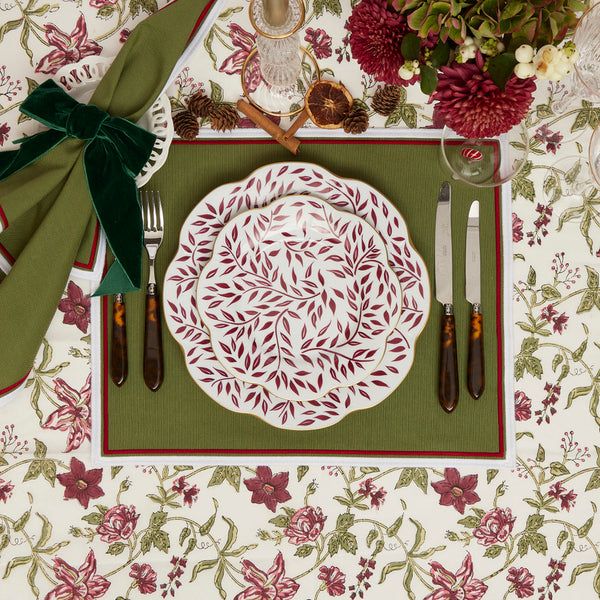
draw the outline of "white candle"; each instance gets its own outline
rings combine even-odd
[[[264,19],[273,27],[280,27],[285,24],[288,15],[289,5],[289,0],[263,0]]]

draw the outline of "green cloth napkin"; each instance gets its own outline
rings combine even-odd
[[[0,395],[9,391],[28,373],[66,285],[73,263],[89,245],[89,239],[97,227],[84,170],[84,141],[69,137],[35,162],[0,181],[0,203],[10,226],[0,234],[0,241],[16,260],[10,272],[0,283]],[[114,116],[118,116],[136,122],[151,105],[163,88],[177,60],[182,53],[200,15],[209,0],[177,0],[139,25],[133,32],[92,96],[90,103]]]

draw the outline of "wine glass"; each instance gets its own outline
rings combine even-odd
[[[443,163],[450,172],[452,177],[477,187],[494,187],[510,181],[526,165],[529,148],[529,137],[525,126],[522,122],[498,138],[464,138],[460,136],[447,126],[443,129],[440,146]]]
[[[562,96],[552,103],[553,110],[558,114],[565,112],[575,101],[584,99],[593,102],[600,102],[600,2],[588,9],[581,17],[576,27],[573,38],[578,54],[573,66],[573,70],[569,76],[561,81]]]

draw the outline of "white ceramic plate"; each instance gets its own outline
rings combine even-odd
[[[386,248],[379,234],[364,220],[351,213],[334,209],[325,201],[306,195],[282,197],[263,208],[242,213],[227,223],[215,240],[212,257],[200,274],[197,293],[198,309],[203,323],[208,329],[214,353],[225,369],[238,379],[264,387],[269,393],[287,400],[300,401],[316,400],[335,388],[352,386],[368,376],[379,364],[385,352],[387,338],[400,317],[401,291],[397,276],[389,267]]]
[[[381,402],[400,384],[410,370],[414,357],[415,343],[427,320],[430,307],[430,287],[425,264],[411,244],[405,222],[394,206],[376,190],[363,182],[341,178],[316,165],[304,163],[280,163],[262,167],[242,181],[223,185],[209,193],[190,213],[181,230],[178,250],[166,273],[164,288],[164,305],[166,321],[170,331],[182,347],[189,372],[193,379],[211,398],[228,409],[258,416],[274,426],[287,429],[304,430],[327,427],[339,421],[351,412],[371,407]],[[260,386],[241,381],[226,371],[214,354],[208,332],[202,324],[197,310],[196,287],[199,276],[211,256],[215,240],[225,224],[238,215],[251,209],[261,208],[282,197],[295,194],[308,194],[326,201],[335,208],[363,218],[380,234],[386,246],[390,266],[397,276],[402,289],[402,305],[400,318],[388,341],[385,354],[380,364],[367,378],[352,386],[333,390],[320,399],[303,402],[293,401],[274,396]]]

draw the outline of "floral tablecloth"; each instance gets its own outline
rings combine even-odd
[[[541,86],[528,121],[533,142],[531,160],[513,183],[514,296],[517,445],[517,466],[513,469],[339,468],[335,466],[283,468],[157,466],[94,468],[90,461],[90,414],[89,281],[70,280],[26,386],[18,398],[0,409],[0,598],[116,599],[144,597],[270,599],[341,598],[467,600],[534,597],[540,600],[600,597],[600,517],[596,516],[600,485],[600,348],[599,313],[600,201],[595,190],[576,186],[579,168],[585,171],[589,136],[600,119],[600,109],[584,103],[559,116],[552,112],[553,87]],[[164,3],[153,0],[86,0],[82,1],[4,0],[0,6],[0,150],[7,150],[11,141],[36,131],[37,125],[21,116],[16,108],[32,88],[63,65],[94,55],[114,56],[134,25]],[[223,0],[204,42],[169,91],[174,107],[199,87],[229,102],[238,99],[238,72],[253,43],[244,0]],[[349,0],[309,0],[304,38],[330,76],[340,79],[368,105],[378,84],[360,72],[351,57],[344,25],[351,8]],[[418,90],[411,88],[390,118],[372,116],[372,126],[419,127],[430,125],[432,111]]]

